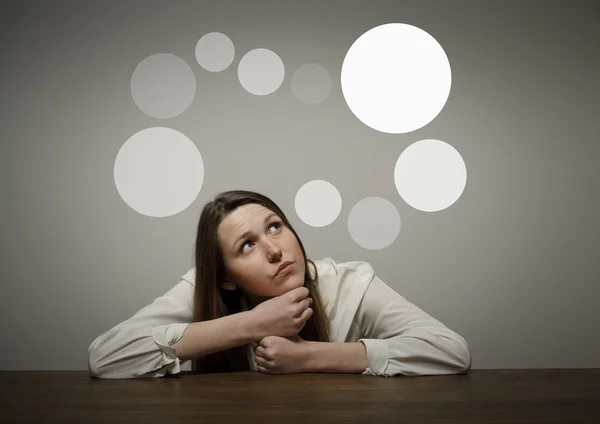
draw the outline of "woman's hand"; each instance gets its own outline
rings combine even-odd
[[[255,341],[265,338],[269,335],[283,337],[291,337],[297,335],[303,328],[307,320],[312,316],[313,312],[310,306],[314,300],[308,297],[309,291],[307,288],[302,286],[280,295],[265,301],[250,310],[251,318],[256,335]]]
[[[306,372],[306,366],[308,355],[308,347],[311,342],[302,339],[299,335],[289,337],[269,336],[262,339],[254,350],[255,356],[255,362],[259,372],[269,374],[290,374]]]

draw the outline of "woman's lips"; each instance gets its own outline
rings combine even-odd
[[[276,277],[284,276],[288,274],[292,271],[294,264],[295,263],[291,262],[286,265],[280,270],[277,272]]]

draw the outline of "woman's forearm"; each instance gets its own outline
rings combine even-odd
[[[348,343],[314,342],[309,342],[307,360],[307,368],[306,372],[355,373],[363,373],[367,367],[367,358],[366,347],[362,342]]]
[[[250,310],[211,320],[191,323],[186,328],[182,336],[173,346],[176,352],[176,356],[182,361],[191,360],[216,352],[229,349],[255,341],[260,339],[260,335],[256,331]]]

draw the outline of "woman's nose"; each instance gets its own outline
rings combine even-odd
[[[281,249],[278,244],[272,241],[268,241],[267,244],[267,250],[269,257],[270,260],[272,261],[279,258],[281,255]]]

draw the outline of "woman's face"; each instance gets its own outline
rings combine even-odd
[[[223,219],[217,230],[217,236],[222,252],[228,280],[221,285],[226,289],[233,290],[238,287],[246,294],[252,307],[270,298],[281,295],[291,290],[304,285],[305,269],[305,259],[299,244],[294,234],[284,224],[277,214],[259,204],[247,204],[237,208]],[[278,268],[287,261],[293,262],[284,272],[277,274]]]

